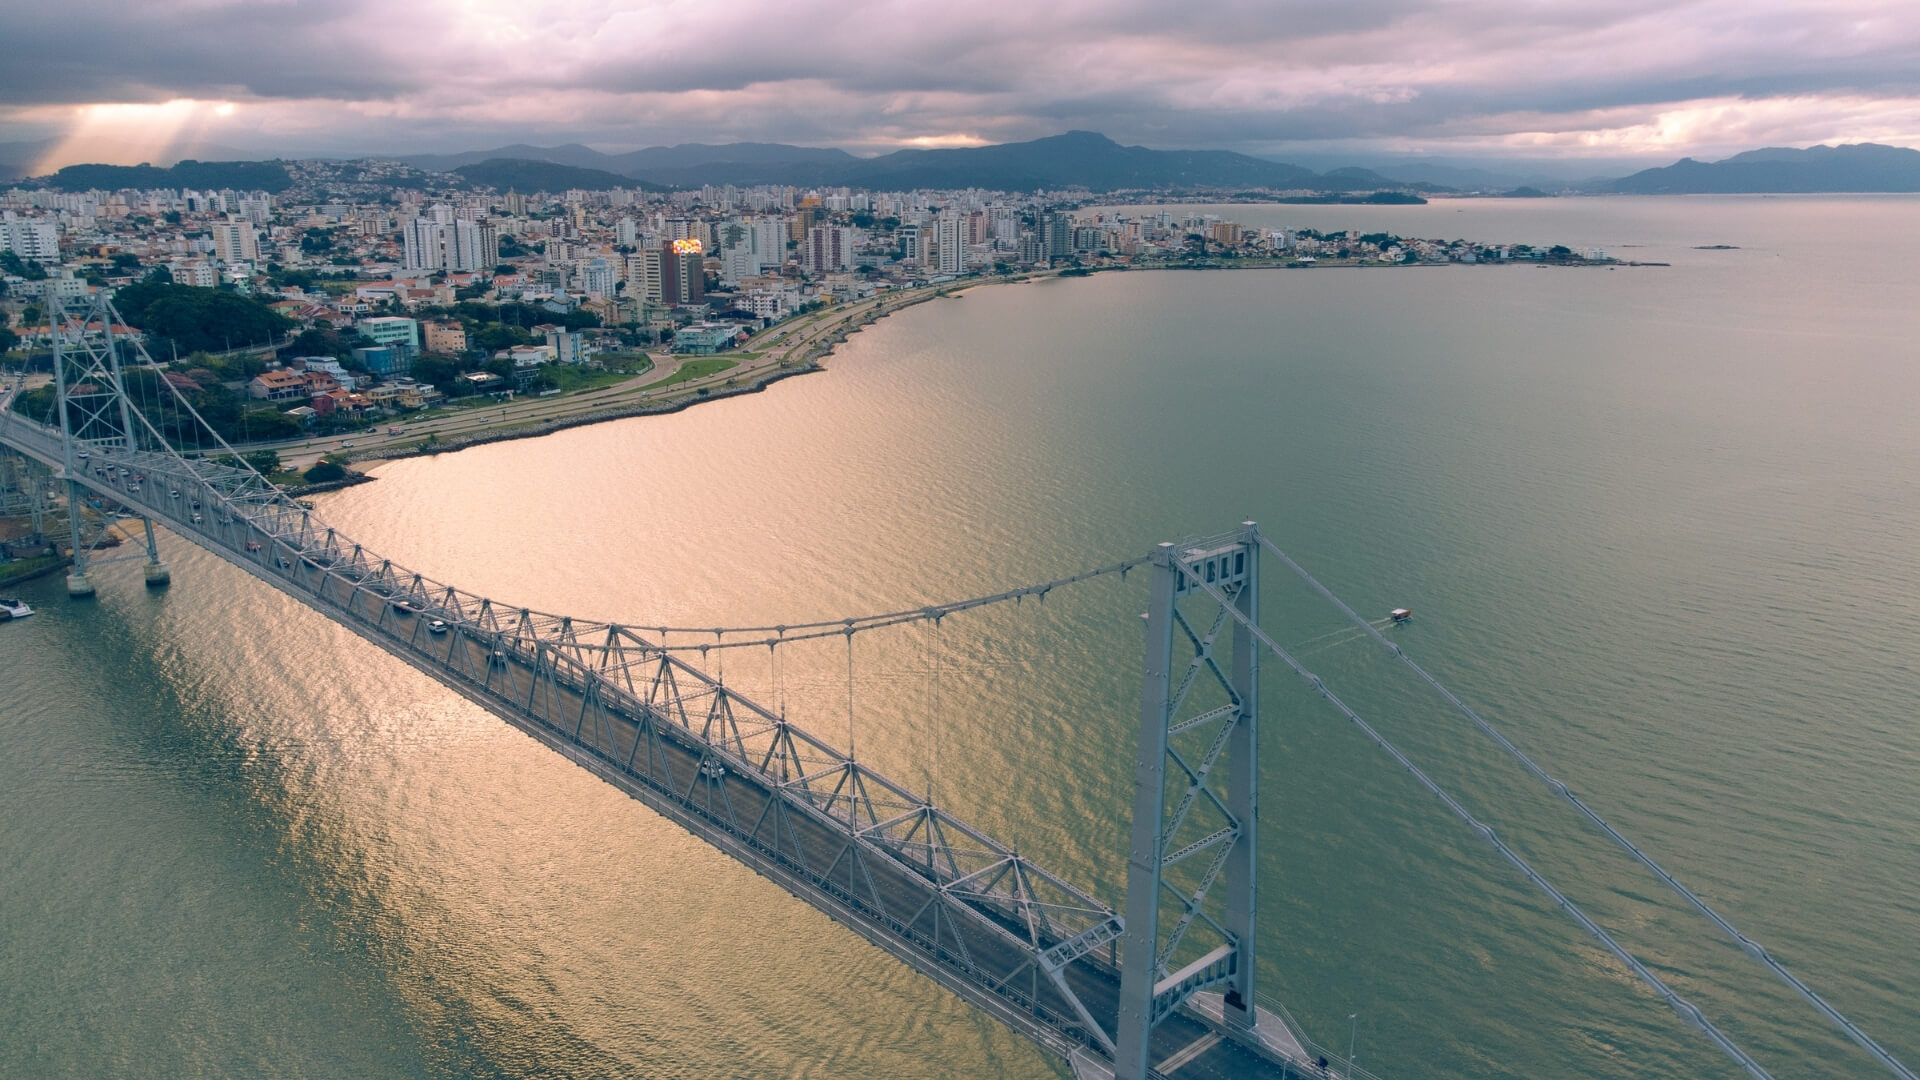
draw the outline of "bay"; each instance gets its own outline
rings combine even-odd
[[[1588,246],[1671,267],[1563,270],[1527,267],[1127,273],[983,288],[907,310],[851,338],[824,371],[722,404],[381,466],[378,482],[322,498],[320,514],[385,555],[518,605],[646,624],[761,624],[892,609],[1040,580],[1251,518],[1364,613],[1414,607],[1402,645],[1906,1061],[1920,1058],[1920,720],[1916,331],[1909,254],[1920,241],[1920,199],[1864,197],[1436,201],[1422,207],[1185,206],[1251,224]],[[24,590],[41,614],[0,630],[0,1073],[36,1076],[1050,1076],[1050,1060],[805,906],[417,673],[207,555],[167,537],[176,585],[148,595],[134,566],[107,567],[97,604],[68,604],[54,579]],[[1732,1077],[1732,1067],[1340,719],[1274,667],[1265,679],[1262,983],[1324,1043],[1344,1047],[1351,1013],[1361,1064],[1387,1076]],[[837,739],[852,726],[865,757],[1118,903],[1143,602],[1137,576],[856,643],[850,714],[844,643],[726,658],[728,681]],[[1873,1065],[1398,670],[1340,635],[1337,615],[1268,566],[1267,624],[1356,705],[1779,1076],[1872,1075]]]

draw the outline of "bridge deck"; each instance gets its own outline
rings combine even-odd
[[[282,497],[265,508],[230,501],[208,468],[167,453],[96,449],[69,478],[160,523],[315,608],[508,721],[720,848],[1042,1045],[1097,1072],[1106,1065],[1104,1043],[1118,1013],[1119,975],[1111,960],[1118,920],[1099,903],[663,652],[623,636],[620,628],[507,609],[411,575],[323,529]],[[1152,1060],[1179,1077],[1251,1077],[1282,1074],[1274,1060],[1218,1035],[1202,1011],[1191,1006],[1165,1020],[1152,1036]],[[0,441],[60,470],[65,454],[58,433],[9,415],[0,418]],[[586,641],[582,628],[607,635],[605,646]]]

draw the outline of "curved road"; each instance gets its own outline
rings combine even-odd
[[[476,407],[401,424],[402,434],[390,435],[382,429],[357,433],[337,439],[309,437],[278,442],[249,444],[241,450],[271,449],[280,453],[287,468],[307,468],[324,454],[345,448],[355,459],[378,459],[383,452],[416,446],[430,433],[443,437],[535,425],[562,418],[638,403],[672,403],[732,381],[749,382],[785,366],[804,362],[815,347],[835,344],[850,332],[902,307],[997,280],[983,278],[941,283],[937,286],[886,293],[870,299],[834,306],[770,327],[747,341],[742,351],[759,353],[754,359],[740,360],[737,353],[721,354],[715,358],[739,360],[735,367],[666,387],[647,389],[673,377],[689,361],[703,357],[654,355],[655,368],[618,384],[551,398],[521,398],[502,405]]]

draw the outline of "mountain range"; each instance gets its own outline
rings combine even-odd
[[[1575,183],[1477,168],[1404,161],[1372,169],[1351,167],[1322,170],[1226,151],[1157,150],[1120,144],[1096,132],[1072,131],[1027,142],[938,150],[907,149],[864,159],[840,149],[766,143],[684,144],[608,154],[579,144],[545,147],[522,144],[456,154],[387,157],[426,171],[457,173],[476,186],[526,191],[608,187],[683,188],[708,184],[866,187],[879,190],[978,188],[1019,191],[1084,188],[1097,192],[1131,189],[1242,191],[1261,189],[1318,191],[1503,192],[1523,185],[1550,191],[1632,194],[1920,192],[1920,151],[1876,144],[1760,149],[1711,163],[1687,159],[1621,177]],[[69,166],[50,180],[62,188],[139,186],[256,187],[278,190],[288,182],[279,164],[201,159],[162,169],[146,166]],[[48,143],[0,143],[0,181],[48,149]]]
[[[894,189],[974,187],[1021,191],[1083,187],[1097,192],[1131,188],[1302,189],[1322,191],[1435,190],[1435,184],[1393,179],[1364,169],[1344,168],[1325,173],[1229,151],[1165,151],[1122,145],[1096,132],[1073,131],[1027,142],[952,149],[907,149],[864,159],[839,150],[758,143],[656,147],[620,154],[605,154],[576,144],[547,148],[519,145],[455,155],[422,155],[395,159],[422,169],[458,171],[475,179],[470,169],[513,161],[541,161],[560,166],[600,171],[664,186],[783,184]]]
[[[1820,145],[1805,149],[1771,148],[1749,151],[1711,164],[1686,157],[1671,166],[1649,169],[1604,184],[1598,190],[1630,194],[1920,192],[1920,150],[1868,143],[1834,146]]]
[[[1523,186],[1552,191],[1633,194],[1920,192],[1920,151],[1875,144],[1760,149],[1712,163],[1690,159],[1617,178],[1599,178],[1577,183],[1470,168],[1414,163],[1323,170],[1226,151],[1164,151],[1120,144],[1096,132],[1073,131],[1027,142],[938,150],[903,150],[864,159],[839,150],[764,143],[686,144],[609,155],[578,144],[549,148],[519,145],[465,154],[400,158],[408,164],[438,171],[453,169],[482,184],[509,160],[549,162],[669,187],[765,183],[893,189],[974,187],[1020,191],[1084,187],[1097,193],[1122,189],[1301,189],[1319,191],[1501,192]],[[584,173],[567,187],[599,187]],[[566,174],[553,173],[552,190]]]

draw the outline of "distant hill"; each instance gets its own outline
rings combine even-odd
[[[1162,151],[1121,145],[1096,132],[1074,131],[1026,142],[943,150],[904,150],[858,162],[838,182],[873,187],[916,188],[979,187],[1008,190],[1084,187],[1097,192],[1128,188],[1196,188],[1311,187],[1319,177],[1309,170],[1226,151]]]
[[[276,194],[292,186],[293,180],[285,166],[277,161],[245,161],[205,162],[183,159],[170,168],[161,168],[148,164],[129,166],[86,164],[66,166],[47,179],[51,186],[67,191],[114,190],[125,188],[171,188],[261,190]]]
[[[507,148],[483,158],[468,153],[400,159],[423,168],[447,168],[474,179],[471,166],[490,166],[499,159],[590,169],[671,187],[729,184],[841,185],[885,189],[977,187],[1021,191],[1082,187],[1101,192],[1127,188],[1180,189],[1360,191],[1383,189],[1445,191],[1437,185],[1396,180],[1361,169],[1336,170],[1324,176],[1300,167],[1225,151],[1164,151],[1120,144],[1098,133],[1077,131],[1025,142],[940,150],[903,150],[863,159],[841,150],[766,143],[686,144],[608,155],[580,146]],[[516,180],[511,186],[524,190],[554,190],[571,186],[609,186],[609,181],[533,184]]]
[[[415,155],[395,159],[414,167],[439,172],[454,172],[465,166],[496,160],[544,162],[605,171],[628,177],[643,178],[652,173],[720,166],[755,168],[803,163],[843,165],[859,160],[843,150],[793,146],[784,144],[746,142],[714,145],[694,143],[652,147],[614,155],[576,144],[547,147],[518,144],[490,150],[437,155]]]
[[[1920,192],[1920,151],[1877,144],[1854,144],[1837,146],[1820,145],[1805,149],[1771,148],[1751,151],[1709,164],[1688,157],[1670,166],[1645,170],[1604,185],[1600,190],[1637,194]]]
[[[845,166],[861,160],[841,149],[804,147],[773,143],[742,142],[716,145],[692,143],[666,147],[653,147],[622,154],[608,156],[606,168],[631,174],[653,170],[678,169],[720,164],[752,166],[786,164],[806,164],[828,166]]]
[[[573,144],[551,147],[538,147],[525,144],[517,144],[488,150],[438,155],[417,155],[392,158],[413,167],[434,172],[454,172],[463,166],[472,165],[494,160],[515,160],[545,162],[587,168],[607,169],[608,156],[589,147]]]
[[[597,190],[638,187],[659,190],[660,186],[628,176],[602,170],[527,159],[491,159],[459,166],[452,171],[471,183],[504,191],[511,189],[522,192],[561,191],[572,189]]]

